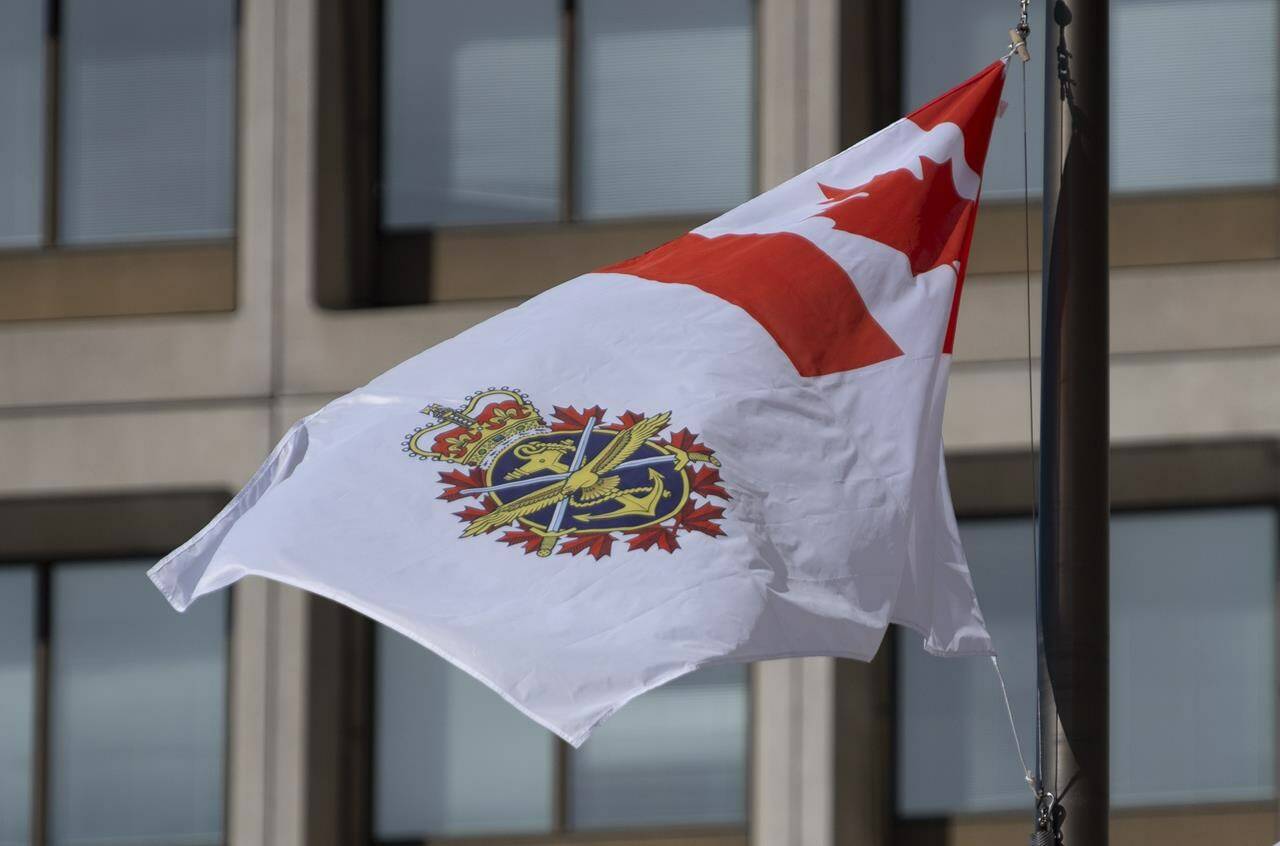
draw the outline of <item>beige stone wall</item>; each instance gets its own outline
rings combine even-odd
[[[243,23],[236,309],[221,314],[0,322],[0,497],[240,487],[288,423],[409,356],[514,303],[503,299],[345,312],[320,309],[314,295],[315,128],[322,108],[315,91],[315,0],[244,0]],[[1280,437],[1280,260],[1255,258],[1249,261],[1125,267],[1112,274],[1112,428],[1119,443]],[[878,759],[837,760],[852,718],[872,742],[875,711],[842,710],[840,676],[831,660],[815,659],[762,664],[754,678],[753,846],[814,846],[879,840],[887,822],[875,815],[889,791]],[[232,696],[230,835],[232,846],[302,846],[319,836],[306,830],[308,599],[292,589],[251,580],[236,588]],[[839,119],[836,0],[760,0],[760,183],[770,186],[836,150]],[[965,290],[945,434],[952,451],[969,452],[1023,448],[1027,442],[1026,307],[1022,275],[974,275]],[[1116,844],[1269,843],[1274,839],[1274,812],[1266,809],[1116,816]],[[947,844],[1026,842],[1022,822],[955,821],[946,828]],[[834,821],[851,802],[864,810],[840,826]]]

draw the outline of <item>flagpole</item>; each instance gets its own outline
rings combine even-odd
[[[1061,842],[1067,846],[1104,846],[1108,841],[1109,460],[1108,305],[1108,190],[1109,0],[1046,0],[1046,31],[1043,307],[1040,493],[1041,516],[1038,626],[1040,709],[1039,753],[1042,799],[1032,844]]]

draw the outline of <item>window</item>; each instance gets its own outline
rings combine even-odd
[[[1118,193],[1243,188],[1275,185],[1280,179],[1280,60],[1274,47],[1280,32],[1280,8],[1271,0],[1117,0],[1112,5],[1111,131],[1112,187]],[[1002,53],[1006,31],[1015,20],[1016,5],[996,0],[968,3],[964,15],[957,15],[951,0],[906,0],[905,107],[914,108]],[[983,197],[993,200],[1021,198],[1023,181],[1021,71],[1014,60],[1004,94],[1010,108],[997,124],[988,157]],[[1044,72],[1043,21],[1033,20],[1032,62],[1026,66],[1032,192],[1038,195],[1043,173],[1043,78]]]
[[[385,9],[383,224],[390,229],[461,224],[593,219],[722,211],[747,199],[754,181],[752,143],[753,4],[748,0],[714,0],[697,4],[668,0],[638,4],[622,0],[582,0],[567,7],[572,38],[563,37],[564,0],[482,0],[464,5],[390,0]]]
[[[1127,513],[1113,517],[1111,576],[1111,771],[1113,807],[1130,808],[1274,801],[1275,791],[1275,590],[1280,524],[1274,507],[1240,507]],[[898,814],[911,819],[1027,808],[1027,794],[1016,761],[996,680],[985,661],[931,658],[921,651],[914,635],[900,638]],[[1002,661],[1022,738],[1034,738],[1035,681],[1033,572],[1029,560],[1029,527],[1025,519],[964,521],[961,530],[978,591]]]
[[[638,698],[604,724],[580,750],[571,750],[474,679],[400,635],[379,626],[376,638],[373,830],[375,842],[417,842],[425,838],[552,834],[568,830],[700,828],[716,831],[741,831],[745,826],[748,713],[746,667],[739,665],[702,670]]]
[[[321,11],[318,35],[322,54],[334,57],[318,69],[329,113],[321,115],[318,142],[320,200],[317,291],[322,305],[337,307],[528,295],[572,276],[648,249],[749,198],[755,186],[755,3],[751,0],[628,2],[624,0],[479,0],[465,4],[400,0],[368,5],[349,1]]]
[[[1280,7],[1272,0],[1116,0],[1111,5],[1111,260],[1114,267],[1280,258],[1280,242],[1274,236],[1280,221],[1280,56],[1274,48],[1280,36]],[[985,209],[977,224],[970,268],[975,273],[1020,272],[1023,268],[1022,234],[1023,141],[1021,74],[1026,72],[1029,121],[1029,185],[1032,198],[1040,197],[1043,175],[1044,6],[1032,4],[1032,61],[1024,67],[1014,59],[1004,94],[1010,108],[996,124],[987,161],[983,192]],[[1004,52],[1007,30],[1016,20],[1016,5],[998,0],[972,0],[960,15],[952,0],[903,0],[903,108],[912,109]],[[1037,260],[1041,239],[1033,237],[1030,254]]]
[[[232,0],[0,0],[0,100],[7,116],[0,135],[0,279],[8,290],[0,303],[0,319],[226,308],[233,293],[231,239],[234,233],[236,58],[236,3]],[[122,265],[103,260],[103,249],[149,244],[148,258]],[[224,282],[216,292],[181,293],[187,273],[206,286],[214,275]]]
[[[181,617],[174,615],[144,576],[150,561],[121,560],[0,565],[0,803],[0,843],[40,842],[59,845],[180,843],[202,846],[222,843],[227,660],[225,598],[215,597]]]

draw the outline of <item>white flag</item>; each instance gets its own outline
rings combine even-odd
[[[792,656],[873,657],[891,621],[919,630],[929,651],[941,654],[992,654],[960,544],[942,463],[941,424],[956,313],[984,162],[1006,67],[998,63],[869,139],[670,243],[637,258],[571,280],[414,357],[294,425],[250,482],[204,530],[155,566],[150,577],[177,609],[246,575],[261,575],[335,599],[410,637],[481,680],[530,717],[575,745],[630,698],[705,665]]]

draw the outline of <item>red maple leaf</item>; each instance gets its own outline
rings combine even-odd
[[[476,504],[468,506],[461,511],[455,513],[460,519],[466,522],[470,522],[493,511],[495,507],[488,498],[483,498]]]
[[[689,479],[691,491],[704,496],[714,496],[727,500],[732,498],[721,485],[721,477],[719,471],[712,467],[704,466],[696,468],[689,466],[685,471]]]
[[[701,532],[714,537],[726,534],[715,521],[723,517],[724,508],[707,503],[696,505],[691,501],[686,503],[676,518],[677,526],[685,530]]]
[[[560,421],[552,424],[551,431],[560,431],[572,429],[584,429],[590,418],[594,417],[598,423],[603,420],[606,414],[606,409],[596,406],[579,411],[573,406],[563,408],[556,406],[553,410],[553,417]]]
[[[453,501],[471,495],[470,490],[484,486],[486,480],[484,471],[478,467],[467,473],[457,470],[439,473],[440,481],[450,486],[438,497],[447,501]]]
[[[659,525],[630,533],[634,536],[628,541],[628,549],[633,550],[639,549],[645,550],[655,546],[672,554],[679,547],[675,529]]]
[[[561,555],[567,553],[575,556],[579,553],[585,551],[597,560],[609,555],[614,538],[611,533],[596,533],[592,534],[578,534],[570,535],[562,544],[560,550]]]
[[[710,456],[715,452],[698,441],[699,435],[692,433],[686,428],[672,434],[668,443],[689,453],[696,453]]]
[[[961,259],[971,230],[966,224],[976,203],[959,195],[955,186],[951,159],[939,164],[922,155],[919,160],[922,176],[918,179],[910,169],[902,168],[882,173],[866,183],[852,188],[838,188],[819,183],[826,208],[816,216],[832,219],[836,229],[869,238],[901,251],[907,256],[913,276]]]
[[[542,536],[527,530],[509,530],[499,538],[500,541],[512,546],[518,544],[522,544],[526,554],[536,552],[539,548],[542,541]]]
[[[618,422],[609,424],[601,428],[615,430],[623,430],[629,428],[647,417],[642,413],[638,413],[628,410],[617,418]]]

